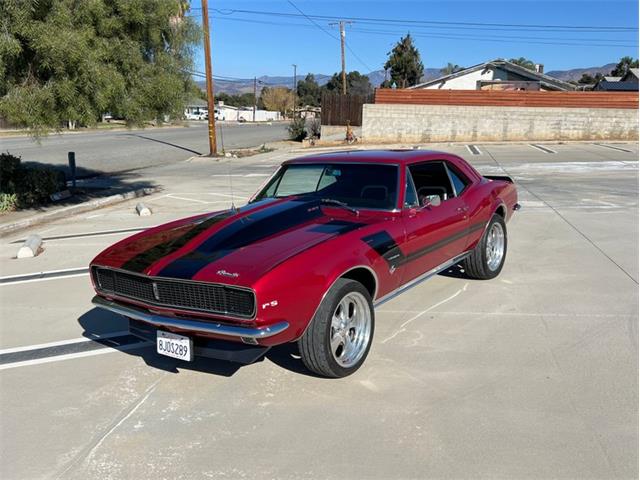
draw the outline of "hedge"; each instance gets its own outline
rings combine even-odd
[[[0,157],[0,211],[7,211],[2,209],[12,209],[11,206],[21,208],[30,207],[50,202],[50,195],[65,188],[66,183],[64,173],[51,167],[41,166],[21,165],[21,158],[4,152]]]

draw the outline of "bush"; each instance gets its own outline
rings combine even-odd
[[[316,118],[317,119],[312,119],[308,124],[307,131],[308,137],[313,138],[320,138],[321,132],[321,124],[320,120]]]
[[[15,194],[0,193],[0,213],[3,213],[15,210],[17,206],[18,202],[17,195]]]
[[[305,118],[293,118],[288,127],[289,137],[292,140],[297,141],[301,141],[305,138],[306,134],[305,125]]]
[[[23,208],[49,202],[51,194],[63,189],[65,185],[64,173],[51,167],[41,166],[29,166],[21,165],[21,158],[6,153],[0,155],[0,192],[3,196],[3,206],[6,194],[6,201],[10,202],[11,195],[15,196],[13,205]]]

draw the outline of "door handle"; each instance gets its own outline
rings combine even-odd
[[[466,212],[468,211],[468,207],[458,207],[457,210],[459,212]]]

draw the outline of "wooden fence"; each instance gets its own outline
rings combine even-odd
[[[533,107],[586,108],[605,108],[638,109],[639,92],[560,92],[538,91],[492,91],[470,90],[394,89],[380,88],[375,91],[375,103],[380,104],[448,105],[465,106],[510,106]]]
[[[343,95],[326,93],[322,95],[321,116],[321,125],[347,125],[348,122],[351,126],[362,126],[362,105],[365,103],[373,103],[373,95],[366,96],[360,95]]]

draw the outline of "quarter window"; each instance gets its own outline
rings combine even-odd
[[[465,176],[458,172],[447,163],[447,168],[454,188],[456,196],[459,196],[466,188],[469,183],[468,179]]]

